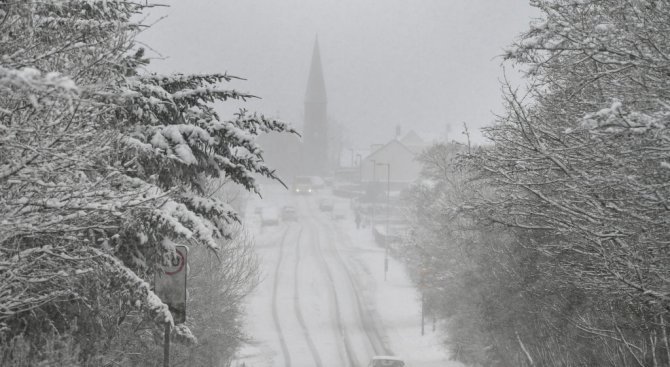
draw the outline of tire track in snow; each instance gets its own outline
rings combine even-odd
[[[368,308],[364,306],[360,292],[361,287],[359,283],[353,275],[343,259],[337,247],[333,243],[333,238],[327,235],[327,243],[331,250],[335,255],[334,257],[346,274],[354,294],[356,300],[356,304],[364,330],[373,349],[375,354],[393,355],[392,351],[385,341],[385,337],[379,328],[383,327],[376,321],[374,316]],[[332,227],[332,223],[323,220],[322,218],[316,217],[316,220],[322,223],[324,227],[328,228],[331,232],[335,233],[339,241],[346,242],[342,233]]]
[[[376,354],[395,355],[388,345],[384,333],[379,329],[383,328],[374,316],[368,307],[364,307],[360,292],[361,287],[359,281],[352,274],[349,270],[336,247],[333,247],[337,258],[344,268],[346,272],[355,294],[358,309],[362,316],[362,319],[366,332]],[[335,231],[338,238],[343,244],[345,242],[344,237],[341,232]]]
[[[291,365],[291,359],[278,317],[277,308],[277,292],[279,280],[280,269],[283,256],[285,240],[289,231],[288,227],[283,234],[280,242],[278,260],[275,269],[272,299],[272,315],[275,327],[279,338],[280,344],[284,358],[285,366],[290,367]]]
[[[350,340],[343,323],[339,306],[339,301],[337,291],[335,287],[335,281],[329,266],[322,252],[320,241],[320,238],[317,233],[315,244],[316,252],[320,262],[321,262],[329,280],[329,290],[333,296],[335,309],[336,321],[340,335],[344,345],[346,356],[350,366],[355,367],[360,366],[354,355],[353,348]]]
[[[344,348],[345,358],[347,360],[350,367],[357,367],[360,365],[355,356],[354,349],[342,319],[338,294],[335,285],[335,279],[331,271],[330,267],[323,254],[320,243],[320,238],[318,229],[315,225],[319,223],[314,220],[316,216],[312,214],[309,217],[311,232],[316,232],[316,236],[310,236],[315,238],[313,247],[314,247],[316,256],[325,271],[328,281],[328,289],[333,301],[335,317],[335,320],[340,339]],[[313,208],[307,202],[303,201],[301,205],[306,206],[307,211],[313,212]]]
[[[303,317],[299,300],[300,299],[298,279],[299,279],[300,248],[300,239],[303,231],[302,227],[299,233],[295,250],[296,254],[296,258],[294,266],[294,308],[296,316],[301,327],[305,338],[315,363],[316,367],[322,367],[322,361],[311,337]]]

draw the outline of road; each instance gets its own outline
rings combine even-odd
[[[251,202],[249,213],[253,213],[254,206],[294,206],[298,212],[298,220],[283,222],[275,226],[261,226],[258,217],[251,214],[246,218],[250,229],[255,230],[256,248],[261,261],[262,281],[250,299],[249,310],[250,337],[255,341],[244,350],[238,364],[244,363],[249,367],[302,367],[311,366],[326,367],[335,366],[366,367],[372,355],[404,355],[393,339],[397,339],[396,322],[379,313],[380,303],[389,303],[389,297],[380,297],[379,284],[383,262],[383,249],[373,244],[361,245],[360,234],[355,228],[347,200],[334,198],[337,211],[347,213],[342,219],[334,220],[330,213],[319,210],[318,201],[328,193],[306,196],[292,195],[286,191],[273,194],[270,200]],[[400,288],[404,293],[400,297],[409,298],[395,305],[409,304],[414,308],[414,294],[405,280]],[[411,327],[418,333],[418,317],[412,316],[416,324]],[[398,281],[390,276],[390,283],[398,285]],[[439,353],[439,361],[444,362],[443,353]],[[414,315],[416,310],[404,313]]]

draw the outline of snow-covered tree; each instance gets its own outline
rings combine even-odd
[[[666,333],[665,325],[670,307],[668,252],[668,178],[668,153],[670,113],[670,58],[670,4],[666,1],[584,0],[533,0],[532,4],[542,12],[542,17],[505,55],[527,72],[529,85],[524,93],[509,87],[506,92],[507,112],[485,132],[495,145],[472,157],[472,165],[495,189],[496,197],[478,201],[473,215],[513,228],[529,230],[544,235],[528,244],[541,252],[552,256],[565,274],[565,279],[602,302],[596,306],[602,316],[572,321],[604,345],[617,341],[625,353],[623,364],[656,365],[668,359],[668,344],[659,342],[657,336]],[[610,314],[609,320],[601,313]]]
[[[66,1],[0,1],[0,334],[7,339],[24,329],[37,336],[40,330],[62,331],[72,325],[74,315],[86,308],[92,316],[101,305],[117,304],[120,310],[140,310],[159,323],[172,323],[172,316],[148,284],[158,262],[174,255],[174,243],[202,246],[216,252],[221,239],[229,238],[231,223],[239,221],[233,209],[221,200],[205,194],[204,186],[213,179],[225,178],[258,194],[254,175],[278,178],[263,162],[262,151],[253,138],[261,132],[295,132],[286,123],[242,110],[230,119],[220,118],[212,104],[230,99],[245,100],[255,96],[222,87],[234,77],[226,74],[190,75],[157,75],[149,72],[143,50],[135,45],[134,38],[143,26],[134,21],[150,5],[140,1]],[[124,320],[119,314],[110,324]],[[179,328],[183,335],[189,336],[187,328]]]
[[[596,288],[607,287],[613,292],[670,310],[670,298],[666,282],[670,269],[661,265],[668,257],[666,242],[669,224],[666,215],[670,193],[666,184],[670,176],[668,151],[670,112],[670,82],[668,54],[670,50],[670,8],[665,1],[595,1],[533,1],[544,14],[544,21],[535,25],[509,53],[509,57],[527,66],[533,85],[526,100],[511,89],[507,95],[509,113],[486,132],[496,145],[482,154],[477,164],[502,188],[507,199],[493,211],[499,220],[511,225],[555,231],[565,241],[554,250],[579,253],[589,268],[584,281],[593,282]]]
[[[416,242],[429,252],[438,282],[433,295],[445,306],[440,315],[449,321],[456,358],[481,365],[554,366],[582,365],[643,366],[667,365],[670,358],[667,326],[670,307],[668,252],[668,209],[670,94],[670,2],[659,0],[531,0],[542,15],[504,56],[526,73],[528,85],[520,89],[505,85],[506,112],[484,132],[494,144],[465,155],[456,166],[437,150],[423,160],[430,184],[416,190]],[[466,169],[462,182],[447,174],[449,167]]]

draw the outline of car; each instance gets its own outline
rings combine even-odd
[[[278,211],[277,208],[271,207],[266,207],[262,209],[261,214],[261,226],[265,226],[278,225],[280,216]]]
[[[331,215],[332,219],[339,220],[344,219],[345,217],[345,213],[344,209],[337,207],[336,207],[332,210]]]
[[[403,360],[397,357],[393,356],[373,356],[367,367],[407,367]]]
[[[281,220],[286,222],[289,221],[297,221],[298,219],[297,212],[295,208],[287,205],[282,208],[281,219]]]
[[[321,199],[319,202],[319,208],[320,210],[325,212],[329,212],[333,211],[334,205],[332,200],[328,199]]]
[[[314,192],[315,190],[311,177],[307,176],[296,176],[293,180],[292,188],[292,192],[296,194],[304,195],[308,195]]]

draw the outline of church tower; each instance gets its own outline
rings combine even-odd
[[[330,168],[328,160],[328,133],[327,110],[327,101],[326,90],[321,61],[318,40],[317,38],[315,41],[305,96],[304,109],[304,122],[302,160],[302,173],[310,175],[321,175],[327,172]]]

